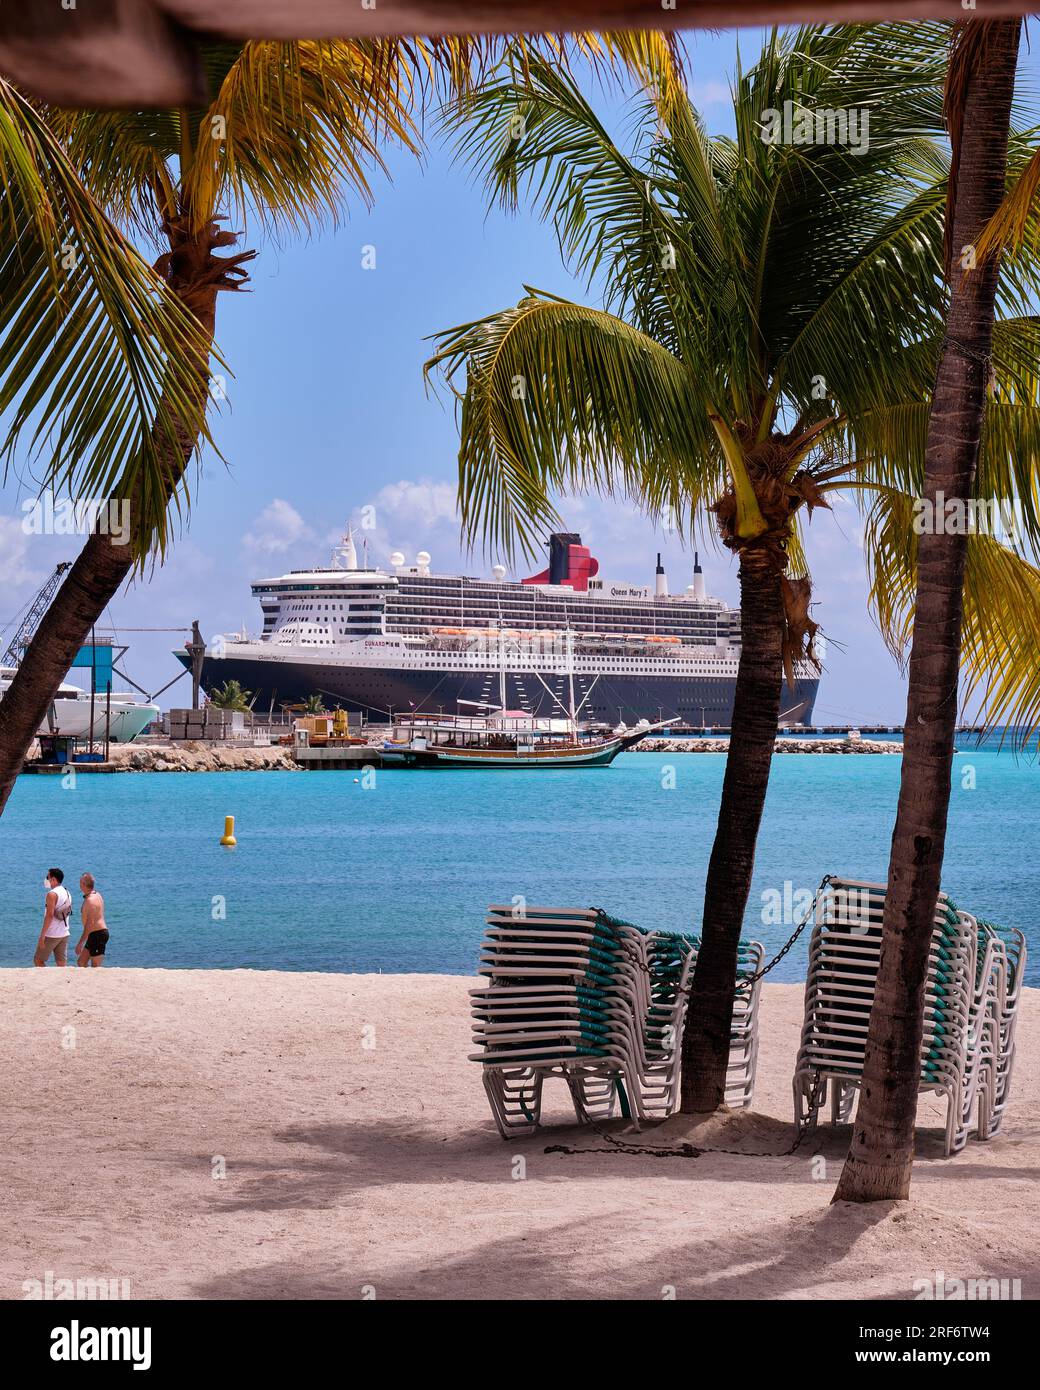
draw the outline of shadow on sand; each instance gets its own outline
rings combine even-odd
[[[199,1298],[258,1298],[363,1298],[368,1287],[381,1299],[473,1299],[526,1300],[641,1299],[738,1300],[750,1297],[776,1299],[805,1297],[807,1289],[826,1284],[828,1296],[842,1298],[843,1278],[833,1267],[843,1262],[863,1236],[890,1219],[902,1204],[880,1203],[865,1207],[827,1207],[794,1220],[772,1221],[766,1212],[751,1228],[722,1237],[708,1233],[678,1244],[663,1238],[660,1252],[625,1263],[598,1247],[594,1223],[574,1221],[529,1231],[524,1238],[504,1234],[458,1254],[425,1257],[411,1264],[406,1258],[392,1276],[376,1277],[371,1269],[332,1260],[280,1262],[236,1271],[193,1288]],[[1022,1276],[1022,1269],[1005,1270],[997,1260],[990,1274]],[[882,1298],[913,1298],[909,1274],[905,1294],[883,1291]],[[854,1269],[848,1270],[849,1283],[858,1278]]]
[[[793,1141],[790,1124],[765,1116],[750,1116],[734,1129],[740,1146],[756,1157],[735,1174],[740,1159],[706,1152],[694,1159],[622,1154],[586,1128],[560,1125],[505,1144],[490,1127],[448,1140],[408,1120],[291,1126],[271,1136],[288,1147],[284,1161],[235,1159],[230,1183],[209,1199],[222,1213],[328,1211],[343,1220],[373,1192],[402,1184],[502,1187],[516,1155],[526,1158],[530,1221],[503,1235],[513,1218],[502,1206],[476,1197],[464,1211],[470,1237],[459,1242],[464,1249],[414,1255],[416,1230],[389,1223],[368,1271],[331,1254],[240,1269],[197,1285],[193,1294],[203,1298],[360,1298],[366,1285],[375,1285],[376,1298],[659,1299],[670,1285],[678,1298],[745,1299],[753,1280],[755,1298],[799,1298],[808,1286],[839,1299],[854,1273],[836,1269],[863,1237],[885,1222],[936,1220],[938,1214],[897,1203],[831,1206],[828,1201],[849,1143],[850,1127],[821,1126],[793,1155],[781,1153]],[[687,1238],[680,1184],[701,1180],[776,1187],[795,1185],[820,1187],[818,1210],[777,1217],[766,1200],[734,1231],[731,1221]],[[674,1218],[661,1223],[661,1204],[650,1214],[630,1213],[634,1234],[644,1234],[647,1219],[661,1224],[661,1246],[652,1256],[624,1262],[625,1232],[599,1233],[594,1214],[598,1184],[646,1180],[650,1173],[660,1180]],[[941,1130],[918,1131],[917,1192],[926,1194],[930,1174],[980,1181],[993,1177],[1035,1182],[1040,1172],[943,1159]],[[586,1215],[575,1221],[538,1197],[545,1183],[556,1185],[580,1174]],[[1029,1270],[1006,1268],[995,1251],[986,1274],[1027,1279]],[[659,1144],[665,1135],[620,1133],[616,1124],[609,1127],[618,1137],[639,1144]],[[826,1159],[826,1179],[812,1183],[810,1163]],[[472,1245],[473,1225],[496,1232],[493,1239]],[[904,1294],[879,1288],[879,1298],[913,1298],[909,1273]],[[544,1154],[552,1143],[595,1152]],[[194,1166],[201,1158],[185,1154],[176,1160]],[[375,1276],[390,1263],[394,1274]]]

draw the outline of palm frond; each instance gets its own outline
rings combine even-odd
[[[244,45],[194,132],[192,164],[185,178],[185,202],[201,224],[229,202],[233,215],[243,220],[251,213],[276,228],[309,231],[320,219],[335,221],[350,195],[371,202],[371,172],[386,172],[381,145],[395,142],[418,154],[421,139],[410,109],[416,77],[409,70],[380,61],[376,48],[351,42],[298,41],[289,43],[251,42]]]
[[[200,398],[205,398],[209,345],[194,322],[84,190],[76,171],[40,113],[9,85],[0,81],[0,409],[8,424],[1,444],[6,474],[20,458],[19,471],[25,481],[28,467],[37,468],[36,487],[66,489],[77,497],[129,497],[139,479],[161,475],[167,450],[177,447],[181,430],[196,435],[201,427]],[[155,533],[161,548],[168,534],[166,508],[140,501],[141,514],[132,518],[134,543],[143,554]]]
[[[983,725],[988,730],[1005,726],[1016,743],[1024,744],[1040,731],[1040,569],[995,535],[968,534],[962,639],[962,703],[979,698]],[[864,543],[870,581],[870,602],[886,644],[899,661],[905,661],[912,635],[917,578],[918,533],[914,525],[915,499],[893,488],[878,492],[867,518]]]
[[[681,70],[677,43],[664,34],[620,34],[563,36],[539,35],[509,41],[492,36],[333,41],[211,43],[201,54],[212,97],[207,107],[175,111],[48,113],[75,163],[102,204],[128,225],[153,235],[166,207],[178,198],[200,226],[225,211],[243,226],[250,217],[277,232],[311,229],[320,222],[336,222],[352,196],[371,203],[373,174],[386,174],[384,147],[397,144],[418,156],[423,150],[423,119],[433,103],[462,101],[479,89],[485,73],[508,52],[520,62],[546,55],[565,70],[579,54],[601,75],[626,71],[652,88],[664,104],[677,99]]]
[[[485,548],[512,555],[515,545],[532,554],[540,539],[541,529],[557,519],[550,498],[554,491],[597,490],[607,494],[637,498],[653,514],[666,508],[679,525],[695,506],[713,498],[726,475],[710,425],[684,366],[668,350],[616,316],[532,291],[515,307],[437,335],[437,351],[426,365],[426,375],[440,371],[461,401],[460,506],[465,534],[481,537]],[[458,382],[465,370],[465,390]]]
[[[987,399],[984,428],[972,498],[999,513],[1011,513],[1015,519],[1015,544],[1029,554],[1040,553],[1040,318],[1031,316],[996,320],[993,342],[994,393]],[[930,398],[942,338],[937,337],[908,347],[893,355],[891,396],[887,403],[857,415],[854,428],[846,428],[846,449],[862,460],[858,478],[867,486],[891,487],[916,497],[923,488]]]

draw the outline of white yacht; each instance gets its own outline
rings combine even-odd
[[[64,681],[37,733],[75,737],[100,742],[106,738],[106,723],[111,742],[125,743],[132,741],[151,723],[161,718],[160,708],[154,704],[139,702],[131,692],[112,691],[110,704],[105,693],[95,694],[93,702],[93,726],[91,722],[91,697],[90,692]],[[16,672],[16,667],[0,667],[0,700],[6,692]]]

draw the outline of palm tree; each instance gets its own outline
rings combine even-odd
[[[865,1052],[861,1096],[850,1150],[833,1200],[904,1199],[909,1196],[920,1073],[925,983],[944,852],[953,760],[965,583],[977,582],[968,535],[923,532],[912,560],[917,588],[900,793],[891,853],[878,977]],[[987,407],[988,367],[995,350],[994,315],[999,285],[999,262],[995,256],[961,258],[961,248],[978,247],[981,233],[999,211],[1004,191],[1009,127],[1021,23],[1012,20],[963,25],[952,54],[947,88],[954,175],[950,186],[950,298],[946,330],[928,423],[923,497],[970,498],[976,490],[976,467],[994,423]],[[1010,668],[996,692],[996,703],[1014,712]],[[1026,684],[1036,681],[1037,637],[1035,627],[1027,658],[1034,665]],[[1036,719],[1036,686],[1026,700],[1030,724]],[[1026,465],[1035,467],[1035,440]]]
[[[133,352],[119,380],[109,385],[102,350],[77,357],[75,332],[57,353],[29,311],[29,292],[21,318],[28,368],[36,367],[39,392],[53,388],[50,419],[57,422],[58,441],[47,460],[43,485],[74,480],[82,493],[129,503],[133,537],[129,546],[92,532],[27,650],[4,700],[0,726],[0,813],[36,730],[78,648],[124,582],[165,546],[174,520],[190,502],[186,473],[205,436],[218,293],[242,289],[254,249],[232,251],[239,236],[221,223],[251,218],[263,229],[298,232],[337,218],[349,197],[371,198],[371,171],[384,169],[380,146],[391,140],[418,154],[422,147],[418,118],[427,102],[443,90],[464,97],[490,53],[502,50],[500,40],[440,39],[220,43],[207,46],[204,57],[211,99],[203,107],[173,111],[35,112],[4,83],[3,98],[22,109],[65,174],[77,172],[90,196],[133,234],[154,240],[161,252],[152,271],[132,261],[131,291],[111,287],[132,260],[128,249],[101,266],[110,298],[130,309],[120,327],[132,341],[145,312],[138,302],[145,292],[180,309],[176,361],[153,352],[143,382],[130,373]],[[668,92],[677,84],[676,52],[666,35],[644,34],[580,35],[574,45],[596,67],[624,66]],[[24,191],[1,228],[10,258],[27,214]],[[573,48],[547,36],[520,42],[524,53],[545,50],[566,65]],[[8,190],[20,173],[7,167],[6,130],[0,125],[0,173]],[[41,395],[26,391],[18,432],[31,425]],[[60,407],[67,396],[81,413],[64,414]],[[51,215],[49,202],[35,220],[43,225]]]
[[[459,495],[464,531],[490,548],[531,550],[541,528],[557,520],[551,496],[566,488],[629,496],[690,530],[700,509],[711,510],[723,543],[739,557],[742,644],[719,819],[705,886],[702,941],[683,1046],[682,1109],[708,1111],[723,1103],[737,954],[779,715],[782,678],[813,657],[809,580],[801,545],[800,520],[846,485],[869,512],[869,547],[878,606],[907,569],[905,536],[923,475],[923,423],[943,333],[942,248],[947,161],[926,132],[938,130],[947,36],[942,25],[813,28],[769,40],[756,66],[738,74],[734,91],[735,139],[707,136],[689,103],[643,113],[632,156],[623,153],[570,78],[533,59],[522,82],[509,70],[476,95],[459,147],[484,175],[490,195],[512,206],[526,189],[553,224],[574,271],[602,288],[605,308],[584,306],[530,288],[519,304],[440,334],[427,371],[441,370],[460,402]],[[1038,575],[1007,549],[998,561],[1029,601],[1016,609],[1010,581],[988,590],[995,559],[969,573],[974,626],[965,664],[980,679],[996,647],[1020,671],[1014,639],[1040,616]],[[784,113],[787,101],[794,111],[869,110],[869,146],[768,143],[763,112]],[[1007,288],[998,377],[1022,382],[1040,363],[1040,341],[1023,308],[1031,264]],[[986,481],[992,486],[1015,477],[1017,443],[1040,428],[1033,394],[1000,402],[1000,426],[987,435]],[[1028,523],[1040,535],[1032,500]]]
[[[195,322],[90,196],[63,147],[39,111],[0,79],[0,417],[6,423],[0,446],[6,478],[18,445],[28,437],[30,462],[42,470],[41,492],[59,485],[78,498],[106,497],[119,479],[157,472],[175,437],[186,430],[207,436],[195,404],[195,356],[200,346]],[[17,677],[0,705],[0,744],[14,775],[74,655],[98,613],[79,576],[60,591],[77,633],[70,653],[37,643],[34,662],[37,685]]]
[[[307,697],[303,705],[303,713],[310,715],[319,715],[326,712],[322,697],[320,693],[316,693]]]
[[[235,680],[227,680],[220,687],[209,692],[209,703],[217,708],[232,711],[249,711],[253,697],[252,692],[243,690],[239,682]]]

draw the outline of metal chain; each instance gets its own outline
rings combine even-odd
[[[992,362],[992,354],[981,352],[959,339],[947,334],[942,340],[940,347],[940,352],[947,347],[953,348],[963,356],[979,365],[989,367]]]
[[[558,1144],[545,1146],[544,1154],[561,1153],[569,1156],[610,1152],[612,1150],[634,1156],[698,1158],[706,1153],[755,1158],[792,1156],[800,1146],[812,1127],[812,1118],[819,1103],[818,1094],[822,1080],[817,1073],[814,1078],[812,1098],[807,1115],[796,1123],[796,1138],[787,1149],[777,1152],[758,1152],[686,1143],[674,1147],[632,1144],[618,1138],[606,1131],[589,1115],[584,1106],[580,1107],[584,1120],[611,1148],[579,1148]]]
[[[835,877],[829,874],[824,876],[817,889],[812,902],[804,917],[784,946],[780,950],[765,966],[753,975],[745,977],[737,982],[735,989],[739,990],[751,987],[774,969],[786,956],[814,916],[820,897],[828,883]]]
[[[777,1152],[759,1153],[713,1146],[698,1146],[688,1143],[675,1147],[634,1145],[618,1139],[600,1127],[583,1106],[579,1106],[585,1122],[614,1150],[634,1156],[675,1157],[699,1158],[704,1152],[746,1157],[785,1157],[793,1155],[801,1145],[812,1126],[812,1118],[819,1106],[819,1093],[822,1079],[817,1072],[814,1077],[808,1114],[797,1122],[795,1139],[788,1149]],[[736,989],[749,989],[779,964],[790,951],[814,915],[821,895],[834,876],[829,874],[824,876],[804,917],[786,943],[766,965],[756,973],[737,982]],[[544,1147],[545,1154],[558,1152],[569,1155],[593,1154],[611,1151],[607,1149],[576,1148],[557,1144]],[[601,909],[595,909],[600,917],[610,917]],[[622,943],[623,947],[628,951],[627,943]]]
[[[828,874],[823,877],[816,891],[812,902],[803,918],[785,944],[768,963],[756,972],[738,979],[735,986],[736,990],[749,989],[773,970],[788,954],[814,916],[821,894],[835,876]],[[637,957],[636,951],[622,938],[618,938],[616,942],[634,966],[649,976],[649,966]],[[602,908],[593,908],[598,920],[635,928],[634,924],[615,919]],[[680,992],[691,993],[692,983]],[[678,934],[660,933],[660,935],[674,935]]]

